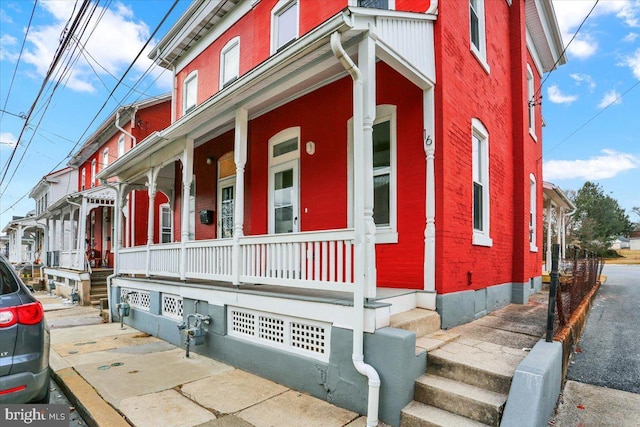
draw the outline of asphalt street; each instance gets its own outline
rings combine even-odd
[[[568,380],[640,394],[640,309],[640,265],[606,265],[603,272],[607,277],[606,283],[601,286],[590,312],[586,326],[572,359],[567,376]]]

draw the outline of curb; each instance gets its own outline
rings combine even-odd
[[[88,426],[93,427],[130,427],[130,424],[123,418],[121,414],[100,397],[96,390],[87,382],[72,368],[64,368],[57,371],[51,370],[51,375],[65,393],[70,401],[83,418]]]

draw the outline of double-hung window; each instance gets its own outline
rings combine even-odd
[[[240,42],[240,37],[235,37],[226,44],[221,51],[220,58],[220,87],[222,88],[236,80],[239,75],[239,64]]]
[[[280,0],[272,10],[271,35],[271,39],[272,53],[275,53],[287,45],[298,37],[299,27],[299,6],[297,0]]]
[[[396,106],[390,105],[382,105],[376,107],[376,119],[373,125],[372,147],[373,153],[372,165],[373,169],[373,183],[374,195],[373,218],[376,225],[376,243],[397,243],[398,239],[397,233],[396,158]],[[353,185],[353,124],[351,119],[348,126],[349,190],[349,204],[353,199],[354,190]],[[349,226],[353,226],[353,206],[348,206],[348,218]]]
[[[95,158],[94,158],[91,163],[91,183],[90,187],[94,187],[95,186],[95,182],[97,169],[97,163]]]
[[[109,163],[109,148],[105,148],[103,152],[102,161],[102,167],[103,171],[108,165]]]
[[[536,139],[535,116],[535,104],[534,77],[532,69],[528,63],[527,65],[527,93],[528,115],[528,124],[529,132],[534,139]]]
[[[537,252],[537,219],[536,215],[537,207],[537,198],[536,179],[534,174],[530,174],[530,199],[529,222],[529,233],[530,251]]]
[[[487,63],[486,48],[485,10],[484,9],[484,0],[469,0],[470,26],[470,38],[471,50],[488,73],[489,67]]]
[[[122,156],[124,154],[125,150],[125,139],[124,135],[121,134],[118,140],[118,158]]]
[[[83,168],[81,172],[81,190],[85,190],[86,184],[86,168]]]
[[[197,106],[197,81],[198,75],[196,70],[188,75],[184,82],[183,89],[183,114],[187,113]]]
[[[492,246],[492,240],[489,233],[490,215],[489,167],[489,136],[487,131],[483,124],[478,120],[474,118],[472,122],[472,165],[473,187],[472,195],[473,199],[473,245]]]

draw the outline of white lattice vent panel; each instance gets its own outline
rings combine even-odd
[[[228,320],[228,335],[284,350],[289,352],[303,355],[328,362],[330,350],[330,324],[303,319],[235,307],[229,307],[227,312]]]
[[[142,310],[149,311],[150,307],[150,292],[133,289],[121,288],[121,301],[126,301],[130,304],[131,308],[134,308]]]
[[[182,321],[183,319],[183,301],[181,297],[175,295],[167,294],[162,294],[162,315],[171,318]]]

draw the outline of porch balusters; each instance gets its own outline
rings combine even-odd
[[[240,246],[240,241],[243,236],[244,212],[244,172],[247,156],[248,111],[244,108],[240,108],[236,111],[235,126],[234,153],[234,159],[236,166],[236,195],[234,203],[234,226],[232,256],[232,283],[238,287],[240,283],[241,266],[243,261]]]

